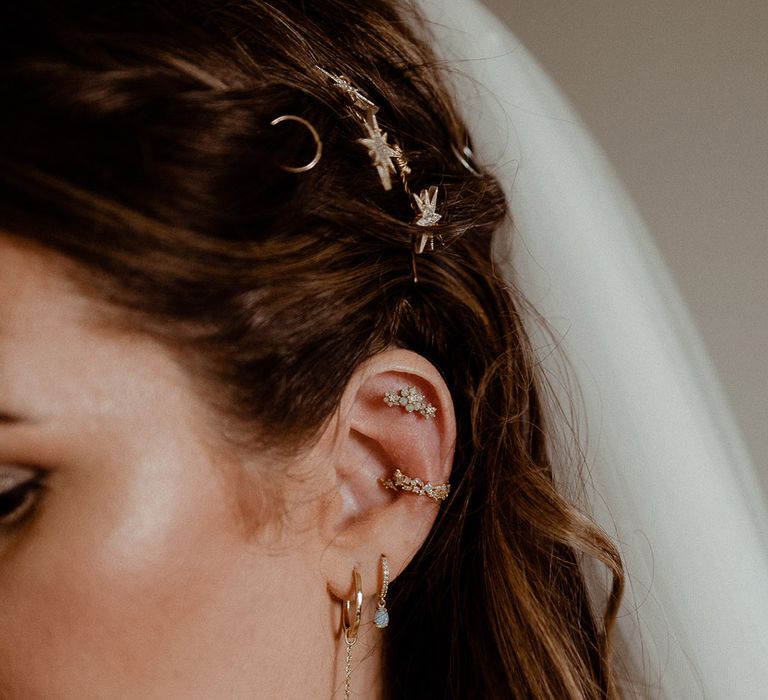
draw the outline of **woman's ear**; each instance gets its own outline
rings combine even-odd
[[[361,573],[364,595],[374,595],[379,583],[379,557],[384,553],[389,560],[391,580],[396,578],[422,545],[438,514],[441,502],[427,495],[386,488],[381,481],[393,478],[397,469],[407,476],[436,484],[449,482],[456,435],[456,424],[450,393],[438,370],[421,355],[402,349],[390,349],[377,354],[361,365],[351,378],[343,395],[336,421],[328,429],[333,431],[333,465],[336,485],[331,507],[323,514],[320,528],[327,543],[322,560],[322,573],[332,594],[341,599],[348,595],[353,566]],[[412,388],[434,409],[408,410],[407,405],[385,400],[386,394]]]

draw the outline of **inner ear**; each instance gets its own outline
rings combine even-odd
[[[342,496],[341,501],[342,507],[337,517],[336,528],[341,529],[355,519],[363,517],[373,509],[386,504],[387,498],[383,488],[376,488],[371,486],[381,483],[395,468],[392,463],[391,458],[384,446],[374,438],[354,428],[350,428],[336,468],[338,489]]]

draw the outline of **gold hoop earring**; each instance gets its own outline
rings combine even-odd
[[[280,165],[281,169],[293,173],[300,173],[309,171],[317,165],[321,159],[323,144],[317,131],[311,123],[299,116],[286,114],[273,119],[270,123],[273,127],[285,121],[294,121],[299,123],[306,127],[310,132],[315,142],[316,148],[316,153],[313,159],[305,165],[296,167],[294,166]]]
[[[344,600],[342,606],[342,627],[346,650],[344,690],[345,700],[351,698],[351,650],[356,641],[362,613],[363,595],[361,577],[357,569],[353,568],[354,593],[352,598]]]

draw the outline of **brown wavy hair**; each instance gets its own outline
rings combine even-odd
[[[387,698],[614,698],[618,695],[613,678],[610,633],[622,591],[622,564],[606,535],[560,496],[553,482],[542,401],[542,380],[519,313],[526,302],[496,274],[491,253],[493,233],[508,215],[504,192],[490,173],[470,173],[453,154],[468,138],[432,51],[416,34],[419,19],[413,7],[387,0],[187,0],[107,2],[26,0],[3,5],[0,20],[0,229],[67,256],[92,294],[109,301],[123,324],[160,339],[196,377],[231,440],[242,446],[278,442],[287,450],[308,444],[332,415],[351,372],[365,359],[389,346],[408,348],[428,358],[440,370],[453,396],[459,431],[451,480],[455,487],[425,543],[391,590],[391,607],[397,611],[382,642]],[[401,188],[385,192],[359,139],[359,124],[347,116],[345,98],[318,75],[317,65],[346,74],[380,106],[379,122],[409,154],[412,190],[439,182],[444,246],[419,258],[419,284],[411,280],[412,211]],[[314,145],[300,125],[269,126],[274,116],[299,114],[314,124],[325,142],[321,165],[302,175],[286,173],[278,165],[310,160]],[[612,573],[612,586],[600,607],[590,602],[581,566],[583,555],[600,560]]]

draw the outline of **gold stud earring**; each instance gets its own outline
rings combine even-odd
[[[386,596],[388,591],[389,579],[389,568],[388,561],[385,555],[381,554],[382,583],[376,612],[374,618],[374,623],[377,628],[382,629],[386,627],[389,623],[389,614],[386,605]]]
[[[356,642],[362,613],[363,595],[361,577],[357,569],[353,567],[353,577],[354,591],[352,599],[345,599],[342,604],[342,627],[344,640],[346,647],[344,690],[345,700],[351,698],[351,658],[352,648]]]

